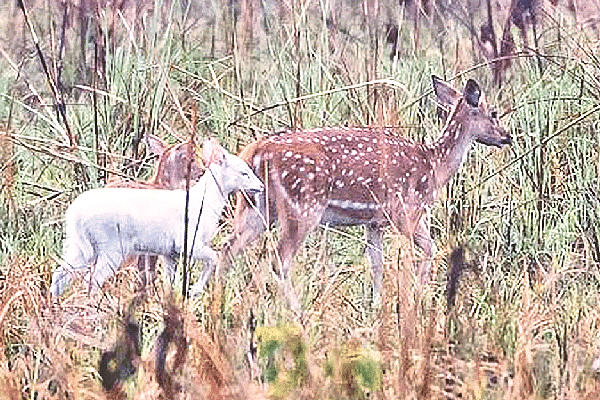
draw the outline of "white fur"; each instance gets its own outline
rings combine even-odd
[[[75,276],[85,273],[87,282],[93,288],[99,288],[121,265],[127,256],[137,254],[155,254],[175,258],[183,251],[185,201],[186,193],[182,190],[137,189],[125,188],[99,188],[82,193],[67,209],[65,226],[66,236],[63,246],[63,261],[54,272],[50,292],[55,296],[59,296]],[[263,190],[263,185],[244,161],[222,149],[215,141],[207,141],[204,145],[203,158],[209,168],[198,182],[190,189],[189,201],[188,251],[192,259],[204,260],[208,263],[203,278],[208,279],[216,261],[216,253],[209,245],[230,192],[237,190]],[[171,279],[174,273],[173,268],[168,268]]]

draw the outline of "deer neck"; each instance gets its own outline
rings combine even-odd
[[[440,138],[436,142],[431,145],[432,153],[431,159],[435,173],[437,187],[440,188],[444,186],[457,171],[463,162],[470,148],[473,141],[468,132],[468,127],[458,119],[450,118],[447,123]]]
[[[220,183],[220,171],[214,171],[213,168],[209,168],[195,185],[190,188],[188,216],[189,220],[190,232],[191,236],[198,226],[197,232],[212,236],[218,224],[221,214],[226,203],[227,194]],[[209,241],[211,237],[196,238],[196,242],[199,238],[203,244]]]

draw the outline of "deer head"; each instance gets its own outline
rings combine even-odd
[[[210,169],[211,173],[220,175],[219,181],[222,186],[221,189],[223,193],[229,193],[235,190],[243,190],[250,193],[260,192],[264,189],[264,185],[245,162],[240,158],[229,153],[224,149],[220,145],[215,139],[208,139],[203,143],[202,155],[204,164]]]
[[[191,140],[172,146],[168,146],[164,141],[157,137],[149,134],[145,136],[145,140],[151,152],[159,156],[155,174],[150,181],[156,188],[171,189],[181,189],[185,188],[189,167],[189,176],[192,183],[197,181],[203,175],[204,170],[200,164],[196,161],[195,142]]]

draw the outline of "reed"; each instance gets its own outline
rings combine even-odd
[[[282,398],[435,398],[451,392],[467,398],[503,399],[592,398],[598,387],[598,300],[600,231],[598,114],[600,110],[596,21],[592,1],[579,2],[576,15],[564,5],[545,5],[537,20],[536,35],[527,27],[527,49],[520,30],[513,29],[514,48],[500,80],[491,71],[495,61],[481,52],[480,26],[491,25],[500,40],[511,3],[503,0],[490,21],[486,7],[473,8],[473,1],[460,1],[460,12],[451,13],[444,2],[415,14],[415,2],[380,2],[325,1],[208,2],[168,0],[116,3],[100,9],[93,0],[78,2],[82,9],[65,2],[32,0],[25,3],[50,75],[64,101],[65,117],[58,116],[48,84],[22,13],[14,1],[0,6],[0,126],[11,127],[1,137],[12,144],[12,152],[2,145],[0,209],[0,384],[9,398],[102,398],[105,394],[96,372],[101,352],[111,348],[122,332],[126,304],[135,296],[135,268],[121,268],[97,296],[75,291],[55,307],[45,295],[61,249],[64,213],[71,201],[85,189],[100,186],[107,173],[141,181],[153,175],[152,164],[138,145],[145,134],[154,134],[175,143],[186,141],[193,125],[199,140],[213,134],[230,153],[281,128],[308,129],[326,126],[384,126],[418,142],[432,142],[443,129],[430,85],[430,75],[437,74],[457,88],[474,78],[498,107],[500,121],[514,140],[510,150],[497,153],[475,148],[441,194],[431,216],[431,236],[438,250],[432,261],[432,282],[421,295],[412,265],[422,255],[392,229],[384,232],[382,307],[373,309],[370,297],[373,283],[361,228],[314,230],[298,250],[289,276],[298,292],[302,318],[290,312],[273,269],[279,232],[272,229],[241,253],[234,264],[210,284],[205,296],[180,307],[185,333],[191,341],[183,369],[174,369],[168,353],[166,358],[173,384],[183,389],[175,397],[268,398],[276,386]],[[142,357],[138,372],[123,382],[122,391],[136,398],[159,398],[162,390],[153,378],[154,345],[162,330],[168,295],[159,290],[133,313],[141,328]],[[459,244],[465,249],[465,269],[458,280],[452,310],[446,308],[448,257]],[[212,246],[219,250],[232,230],[233,204],[230,200]],[[290,380],[297,348],[305,359],[302,379]],[[279,347],[269,349],[260,328],[279,335]],[[90,179],[85,183],[73,166],[80,165]],[[201,265],[192,265],[193,282],[201,272]],[[268,383],[267,372],[282,374]]]

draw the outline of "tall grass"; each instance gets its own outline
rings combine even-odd
[[[494,87],[493,78],[464,21],[442,11],[414,22],[410,8],[391,2],[322,1],[318,2],[247,2],[158,0],[97,9],[52,1],[27,3],[33,23],[67,104],[67,120],[79,143],[71,149],[20,12],[13,3],[0,6],[1,41],[0,78],[0,164],[2,180],[0,199],[0,383],[7,398],[160,398],[162,391],[152,374],[155,339],[163,328],[168,285],[160,275],[156,291],[133,312],[142,327],[142,355],[137,374],[112,394],[104,394],[96,372],[101,352],[116,343],[135,290],[135,269],[125,266],[100,294],[88,296],[85,287],[76,287],[57,305],[48,301],[45,291],[61,253],[62,219],[67,205],[81,190],[102,185],[106,175],[117,174],[144,180],[153,168],[140,139],[149,132],[176,142],[191,135],[216,137],[233,153],[254,139],[286,127],[385,125],[417,141],[433,141],[442,129],[431,94],[430,74],[439,74],[460,87],[469,76],[478,80],[514,137],[511,149],[500,152],[476,146],[433,210],[433,234],[438,250],[434,263],[437,274],[428,289],[415,284],[412,267],[415,255],[408,240],[389,231],[386,236],[384,300],[381,308],[372,308],[370,266],[364,254],[363,229],[320,229],[311,234],[296,258],[292,279],[301,297],[302,318],[293,315],[285,303],[274,272],[276,229],[257,242],[211,285],[204,296],[180,308],[190,348],[182,371],[172,371],[183,398],[437,398],[444,395],[478,399],[593,398],[598,392],[599,317],[598,300],[600,249],[598,181],[600,162],[597,35],[566,10],[543,7],[539,50],[517,53],[501,87]],[[458,244],[468,249],[455,306],[447,310],[445,298],[447,257]],[[230,230],[232,210],[228,209],[213,244],[219,249]],[[386,36],[390,24],[398,26],[398,48],[391,58]],[[495,27],[500,31],[508,8],[503,3]],[[75,164],[83,164],[88,181],[79,180]],[[472,10],[473,21],[485,21],[484,11]],[[520,50],[520,31],[513,29]]]

